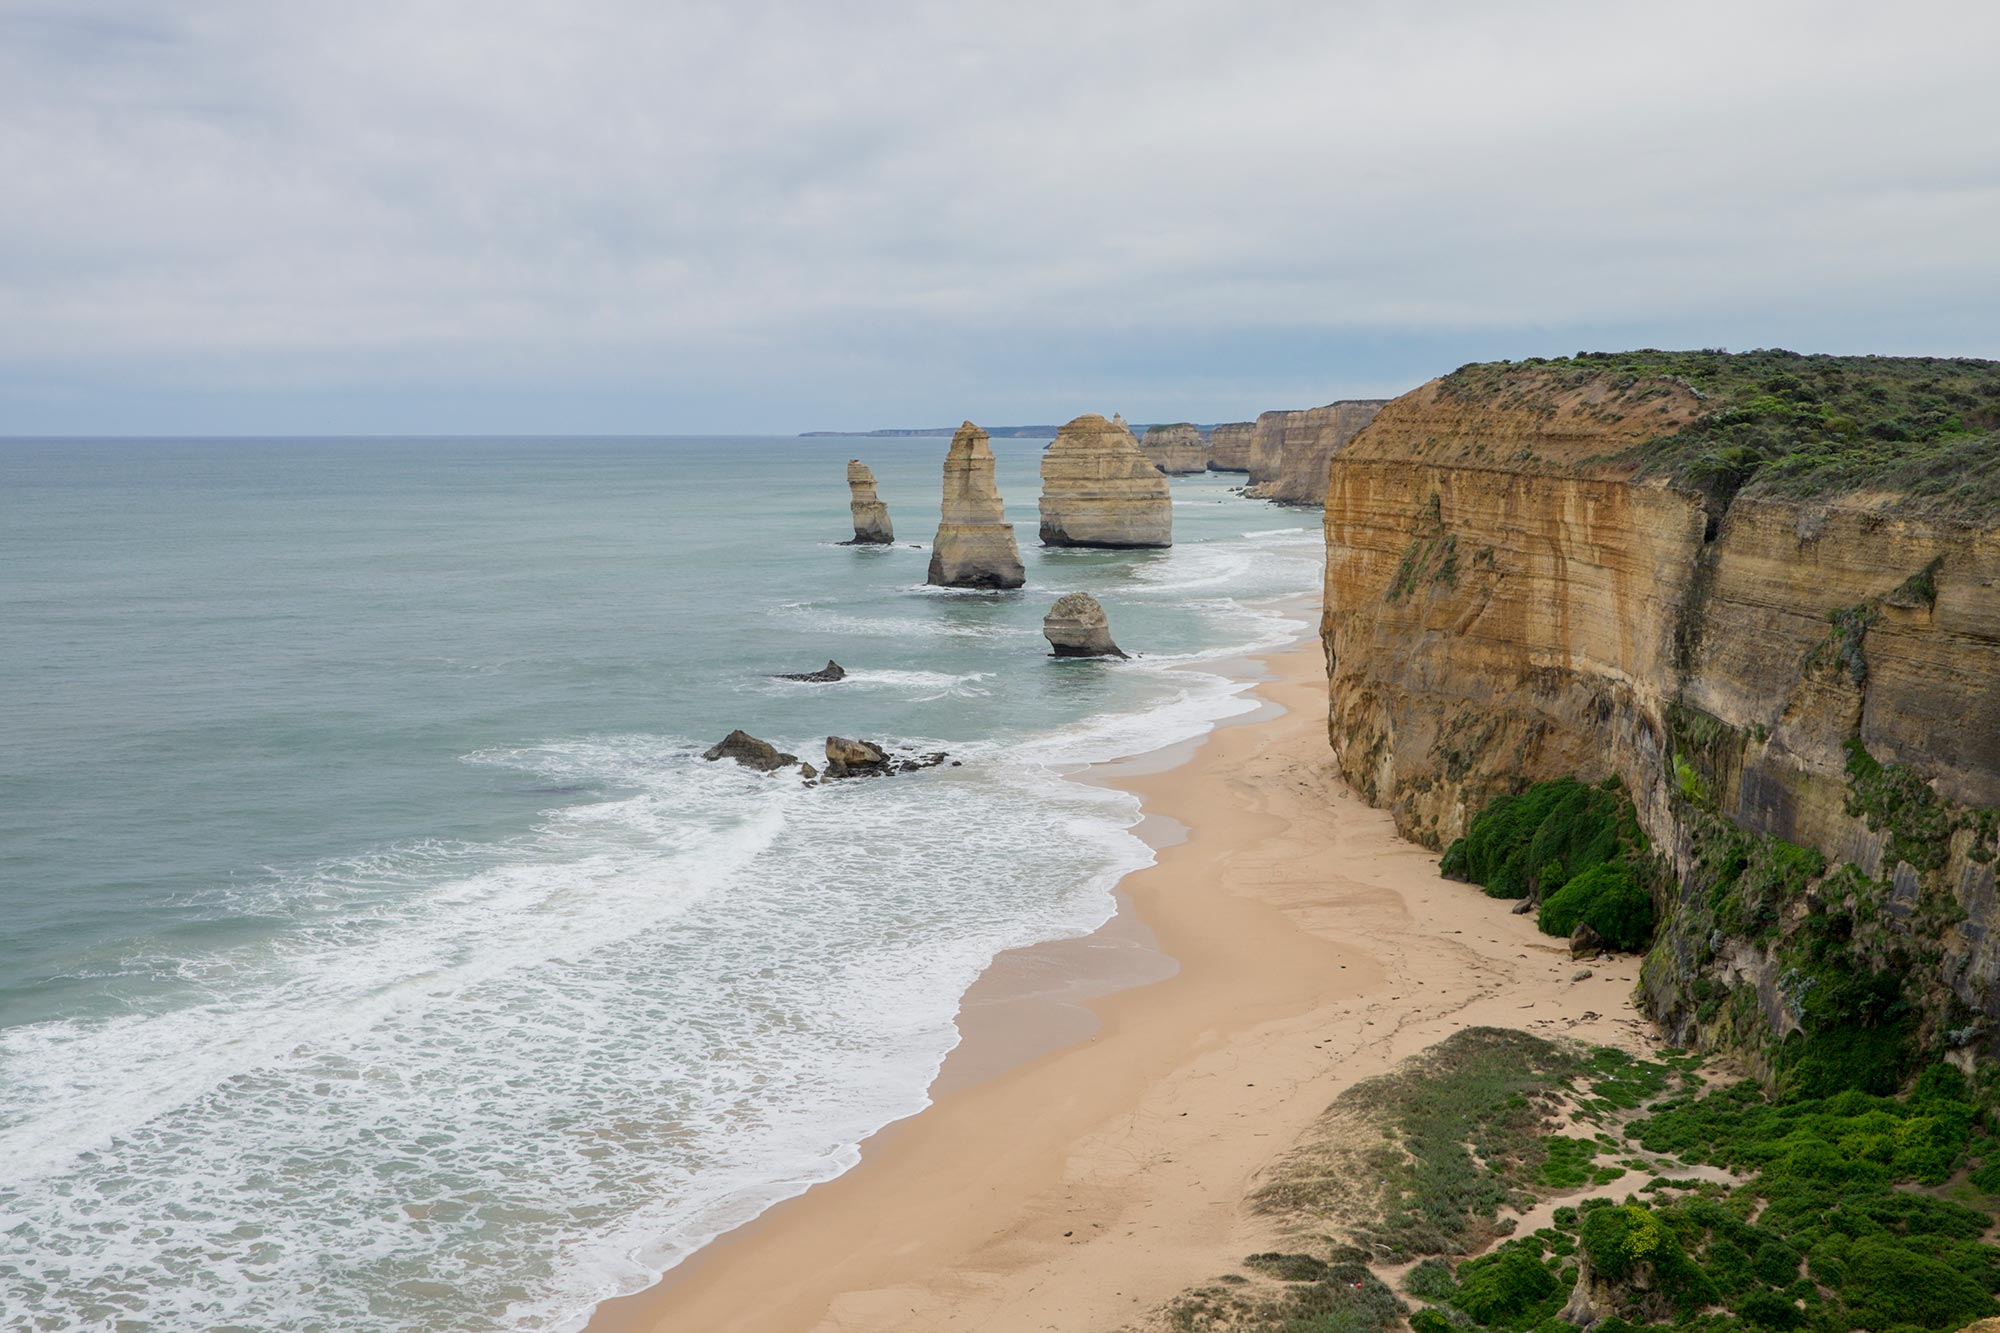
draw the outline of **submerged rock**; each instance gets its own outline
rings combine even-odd
[[[1208,447],[1192,423],[1176,423],[1169,425],[1155,425],[1148,428],[1141,444],[1145,456],[1163,473],[1178,475],[1204,472],[1208,467]]]
[[[847,672],[836,662],[829,659],[825,667],[816,671],[801,673],[779,673],[776,678],[793,681],[821,683],[837,682],[845,678]]]
[[[878,496],[873,472],[858,459],[851,459],[847,466],[847,480],[850,490],[850,505],[855,535],[848,544],[853,545],[893,543],[893,527],[886,505]]]
[[[999,589],[1018,588],[1026,581],[1012,526],[1005,521],[1004,506],[994,480],[995,460],[986,433],[968,421],[955,433],[944,464],[941,522],[933,543],[927,581],[934,586]]]
[[[712,762],[727,758],[747,767],[764,772],[768,772],[797,763],[797,756],[779,751],[774,746],[737,729],[702,755],[704,759]]]
[[[1044,632],[1056,657],[1127,656],[1112,640],[1108,630],[1108,620],[1102,606],[1089,594],[1071,593],[1059,598],[1045,617]]]
[[[1167,547],[1171,545],[1171,499],[1166,477],[1148,460],[1127,428],[1095,414],[1085,414],[1062,426],[1041,461],[1040,539],[1044,545],[1125,548]]]

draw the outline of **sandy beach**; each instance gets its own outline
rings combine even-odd
[[[1006,954],[965,1000],[965,1041],[947,1064],[931,1108],[875,1137],[856,1170],[779,1206],[700,1253],[651,1290],[602,1306],[590,1333],[818,1333],[903,1330],[1050,1330],[1098,1333],[1132,1323],[1186,1287],[1230,1270],[1279,1238],[1243,1201],[1259,1175],[1342,1090],[1468,1025],[1488,1024],[1643,1048],[1651,1032],[1628,1005],[1638,959],[1598,959],[1582,981],[1565,948],[1501,902],[1438,876],[1434,854],[1397,838],[1388,815],[1368,808],[1335,777],[1325,735],[1325,663],[1316,642],[1268,658],[1260,713],[1215,731],[1188,753],[1107,766],[1087,776],[1137,793],[1158,863],[1125,879],[1119,917],[1091,938]]]

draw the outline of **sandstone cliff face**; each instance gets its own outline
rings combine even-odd
[[[1168,480],[1140,449],[1130,431],[1095,414],[1086,414],[1062,426],[1041,460],[1043,490],[1040,502],[1040,538],[1044,545],[1127,548],[1171,546],[1172,511]]]
[[[977,588],[1017,588],[1026,581],[1012,526],[1005,521],[1004,504],[995,485],[995,459],[986,433],[968,421],[955,433],[944,463],[941,520],[933,545],[927,581],[932,585]]]
[[[850,490],[850,505],[854,529],[854,535],[850,544],[885,544],[893,542],[893,528],[886,505],[878,496],[873,472],[858,459],[848,461],[847,480]]]
[[[1323,634],[1330,665],[1330,734],[1343,775],[1412,837],[1436,848],[1458,836],[1489,799],[1520,784],[1568,775],[1621,779],[1689,895],[1702,893],[1703,857],[1732,829],[1784,838],[1895,887],[1883,915],[1911,938],[1943,932],[1930,1006],[1990,1045],[2000,1036],[2000,908],[1995,902],[1991,828],[1965,807],[2000,805],[2000,529],[1884,511],[1881,493],[1812,501],[1743,494],[1721,511],[1704,493],[1638,477],[1638,465],[1609,457],[1684,426],[1708,409],[1687,387],[1663,380],[1636,394],[1609,380],[1542,390],[1518,375],[1506,394],[1464,397],[1437,380],[1391,403],[1331,461],[1326,502],[1327,571]],[[1788,1020],[1774,944],[1684,938],[1668,928],[1646,966],[1648,1003],[1679,1040],[1699,1039],[1719,1017],[1700,997],[1736,988],[1759,997],[1771,1034],[1782,1037]],[[1908,764],[1900,809],[1925,808],[1927,828],[1898,834],[1861,808],[1855,764]],[[1684,920],[1707,909],[1690,897]]]
[[[1253,426],[1247,464],[1253,495],[1284,503],[1318,505],[1324,501],[1330,459],[1372,421],[1387,400],[1346,400],[1307,410],[1265,412]]]
[[[1211,433],[1208,467],[1213,471],[1248,472],[1250,467],[1250,453],[1255,432],[1255,423],[1243,422],[1218,424]]]
[[[1145,455],[1161,472],[1172,475],[1199,473],[1207,469],[1208,449],[1197,428],[1189,423],[1149,426],[1140,445]]]

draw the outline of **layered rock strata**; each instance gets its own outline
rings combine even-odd
[[[1100,603],[1088,594],[1072,593],[1058,598],[1045,617],[1043,631],[1055,657],[1126,657],[1112,639],[1108,627],[1108,619]]]
[[[1082,415],[1062,426],[1041,461],[1040,539],[1044,545],[1128,548],[1171,546],[1172,509],[1168,480],[1141,451],[1130,431],[1095,414]]]
[[[1263,412],[1253,427],[1247,462],[1252,495],[1283,503],[1319,506],[1325,498],[1330,459],[1374,419],[1387,400],[1343,400],[1308,410]]]
[[[1930,1035],[1985,1054],[2000,1050],[2000,918],[1993,863],[2000,790],[2000,527],[1901,505],[1885,491],[1793,498],[1753,487],[1732,496],[1646,474],[1643,446],[1704,420],[1716,409],[1679,380],[1563,376],[1519,368],[1477,391],[1436,380],[1392,402],[1330,460],[1324,519],[1327,547],[1323,638],[1330,666],[1329,732],[1342,775],[1414,840],[1443,847],[1497,794],[1561,775],[1621,781],[1676,879],[1644,981],[1649,1007],[1678,1040],[1713,1039],[1720,1023],[1763,1024],[1774,1041],[1798,1026],[1779,951],[1821,888],[1785,908],[1769,937],[1733,937],[1706,914],[1717,851],[1748,837],[1784,840],[1858,872],[1860,889],[1827,887],[1826,911],[1852,892],[1879,894],[1880,957],[1936,957],[1917,985]]]
[[[1188,422],[1149,426],[1140,445],[1145,455],[1161,472],[1171,475],[1193,474],[1208,470],[1208,448],[1197,428]]]
[[[1218,424],[1210,434],[1208,469],[1212,471],[1241,472],[1247,473],[1250,469],[1250,453],[1256,428],[1254,422]]]
[[[886,505],[877,495],[876,482],[871,470],[859,460],[848,461],[847,472],[854,534],[849,545],[889,544],[894,540],[892,523]]]
[[[944,463],[941,520],[933,545],[927,580],[931,585],[970,588],[1003,589],[1020,587],[1026,580],[1012,526],[1005,521],[1004,504],[995,484],[995,460],[986,433],[968,421],[955,433]]]

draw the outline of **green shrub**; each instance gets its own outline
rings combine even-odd
[[[1426,1300],[1439,1301],[1450,1300],[1458,1290],[1451,1263],[1440,1257],[1431,1257],[1421,1261],[1406,1274],[1403,1283],[1404,1290],[1410,1294]]]
[[[1478,1323],[1509,1328],[1526,1328],[1541,1311],[1541,1307],[1560,1292],[1556,1276],[1529,1252],[1512,1248],[1463,1264],[1459,1271],[1459,1288],[1455,1303]]]
[[[1566,937],[1573,933],[1578,923],[1587,924],[1610,945],[1624,951],[1641,951],[1650,942],[1656,919],[1650,893],[1637,883],[1630,868],[1623,864],[1599,864],[1568,881],[1560,890],[1543,902],[1538,914],[1538,924],[1543,933]]]
[[[1867,1236],[1853,1242],[1841,1293],[1857,1328],[1884,1331],[1901,1326],[1943,1330],[1960,1328],[1967,1322],[2000,1312],[1991,1294],[1970,1276],[1940,1260],[1913,1251],[1887,1237]]]

